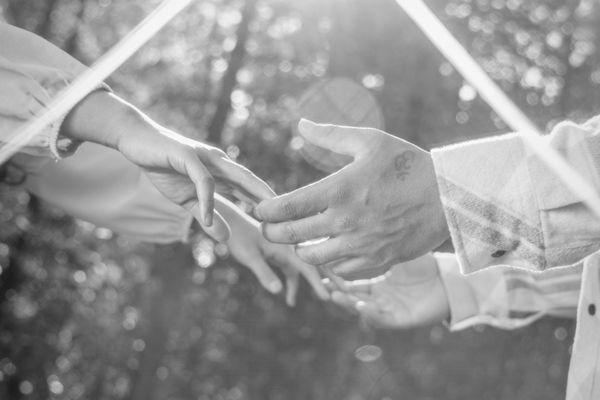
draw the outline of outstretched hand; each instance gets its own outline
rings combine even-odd
[[[272,293],[278,293],[283,289],[283,285],[272,267],[280,270],[285,278],[286,301],[289,306],[294,305],[298,288],[300,275],[305,278],[319,298],[326,300],[330,298],[322,282],[319,274],[315,267],[307,264],[296,255],[291,245],[276,244],[269,242],[262,236],[259,223],[238,209],[231,203],[218,196],[216,206],[227,220],[233,232],[231,237],[227,243],[231,254],[238,262],[251,270],[263,287]]]
[[[429,325],[441,322],[449,317],[449,307],[445,290],[441,280],[436,261],[432,255],[429,254],[408,262],[396,265],[384,275],[373,279],[348,282],[343,284],[343,292],[339,286],[327,285],[333,291],[331,295],[332,301],[352,312],[356,312],[370,325],[377,328],[384,328],[405,329]]]
[[[257,201],[271,198],[274,194],[267,184],[247,169],[231,160],[224,152],[216,148],[185,137],[159,125],[134,107],[116,96],[100,91],[90,95],[79,104],[68,116],[63,125],[62,133],[76,140],[95,142],[118,150],[130,161],[143,169],[152,182],[165,197],[190,211],[202,226],[217,240],[226,240],[229,234],[225,221],[217,213],[217,223],[213,227],[214,186],[242,198]]]
[[[246,168],[233,162],[224,152],[214,147],[192,140],[157,126],[155,132],[143,130],[126,135],[120,140],[118,148],[125,157],[142,168],[151,181],[164,196],[191,212],[208,233],[224,230],[217,228],[225,223],[217,212],[217,226],[213,226],[214,189],[216,185],[221,193],[225,192],[233,194],[240,198],[256,201],[274,196],[268,185]],[[228,236],[215,238],[225,240]],[[143,146],[143,151],[139,150]]]
[[[263,222],[263,234],[272,242],[294,244],[315,240],[314,244],[299,246],[296,251],[298,255],[310,265],[330,265],[335,273],[343,276],[371,270],[378,276],[396,263],[413,259],[441,245],[450,236],[440,200],[432,160],[429,153],[410,143],[376,129],[317,124],[303,119],[299,125],[299,132],[305,140],[332,151],[350,156],[354,159],[349,165],[317,182],[284,195],[261,202],[255,209],[255,216]],[[319,242],[315,239],[328,238]]]

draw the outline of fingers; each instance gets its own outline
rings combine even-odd
[[[356,305],[360,300],[355,296],[348,293],[343,292],[339,291],[333,291],[331,294],[331,301],[336,304],[348,310],[348,311],[356,313],[357,309]]]
[[[299,272],[308,282],[317,296],[324,301],[329,300],[329,293],[322,283],[321,278],[316,268],[303,262],[293,251],[290,246],[281,246],[282,251],[284,248],[286,252],[278,252],[277,254],[273,254],[270,261],[277,264],[286,274],[286,276]]]
[[[400,327],[395,323],[393,315],[383,309],[377,301],[358,301],[355,306],[357,311],[365,322],[373,328],[396,328]]]
[[[373,264],[369,259],[362,257],[356,257],[354,258],[350,258],[346,260],[341,261],[334,266],[332,268],[333,273],[339,276],[343,277],[347,279],[353,275],[360,273]]]
[[[269,199],[275,196],[275,192],[270,188],[268,184],[258,177],[248,169],[232,161],[224,155],[214,155],[209,157],[211,164],[219,170],[219,178],[227,181],[234,186],[234,188],[256,201]]]
[[[228,224],[222,216],[216,211],[214,213],[214,218],[213,223],[209,226],[205,226],[200,218],[200,213],[197,205],[190,210],[190,211],[199,222],[201,227],[204,231],[207,234],[215,240],[219,242],[224,242],[228,240],[231,234],[230,228]]]
[[[328,266],[321,265],[317,267],[321,275],[325,277],[321,281],[327,290],[332,291],[346,291],[346,281],[340,277],[334,274]]]
[[[263,235],[268,240],[275,243],[295,244],[321,237],[327,236],[331,229],[331,223],[326,213],[308,217],[300,220],[278,223],[264,223],[262,226]]]
[[[286,276],[286,304],[291,307],[295,306],[297,295],[299,284],[299,273],[291,273]]]
[[[303,218],[324,211],[327,207],[328,203],[326,194],[329,187],[335,187],[336,181],[331,175],[319,181],[286,194],[270,199],[262,201],[254,210],[254,214],[257,219],[261,221],[274,223]]]
[[[299,133],[304,139],[313,144],[326,149],[342,154],[353,156],[361,155],[368,147],[369,143],[369,138],[372,134],[370,129],[324,124],[318,124],[306,119],[301,119],[298,126]]]
[[[265,289],[274,294],[281,292],[283,286],[280,280],[275,273],[261,256],[258,256],[253,259],[248,259],[243,261],[244,265],[246,265],[254,274],[260,283]]]
[[[203,226],[211,226],[213,222],[214,200],[214,189],[215,185],[213,177],[208,170],[200,160],[193,152],[189,157],[186,158],[185,166],[186,172],[196,188],[200,211],[200,220]]]
[[[379,278],[356,280],[352,281],[347,281],[345,287],[346,291],[355,295],[370,295],[373,293],[375,285],[385,278],[381,278],[377,277]]]
[[[303,260],[309,264],[314,265],[321,265],[347,257],[354,255],[354,250],[348,246],[347,241],[342,238],[332,238],[313,245],[304,246],[296,248],[296,254]]]
[[[336,291],[332,293],[331,298],[334,303],[348,310],[349,311],[359,315],[362,320],[372,327],[376,328],[391,327],[397,327],[393,320],[393,316],[383,310],[378,302],[366,295],[358,294],[358,295]]]
[[[321,300],[325,301],[329,300],[329,294],[324,285],[322,281],[321,277],[315,268],[309,265],[304,264],[301,260],[297,259],[295,267],[302,275],[307,281],[312,288],[315,293]]]

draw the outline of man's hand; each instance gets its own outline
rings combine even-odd
[[[268,185],[243,166],[235,163],[222,151],[214,147],[190,139],[162,127],[131,105],[114,95],[104,92],[96,92],[84,99],[69,115],[63,124],[62,133],[77,140],[94,142],[119,150],[128,160],[142,168],[159,191],[173,202],[184,207],[192,213],[205,229],[213,225],[213,203],[215,184],[222,190],[227,191],[245,199],[249,198],[255,201],[270,198],[274,195]],[[227,225],[217,214],[218,224],[222,227]],[[228,232],[219,227],[218,232]],[[225,240],[227,236],[215,238]]]
[[[357,312],[369,325],[379,328],[400,328],[405,329],[429,325],[441,322],[449,317],[449,307],[445,290],[441,281],[436,261],[431,254],[429,254],[406,263],[396,265],[383,276],[367,280],[355,281],[344,283],[344,291],[327,284],[333,290],[331,300],[352,312]]]
[[[232,230],[232,234],[227,244],[232,255],[238,262],[247,267],[253,272],[263,287],[272,293],[279,293],[282,289],[282,283],[270,266],[278,268],[282,271],[286,279],[286,301],[289,306],[294,305],[299,283],[299,276],[303,275],[315,292],[323,300],[328,300],[329,296],[315,267],[305,263],[295,254],[292,246],[271,243],[264,239],[260,231],[260,224],[237,208],[231,203],[221,197],[216,198],[216,208],[227,220]]]
[[[297,254],[310,265],[330,265],[336,274],[345,275],[373,269],[376,275],[384,272],[396,263],[413,259],[441,245],[449,236],[448,230],[440,199],[432,160],[429,153],[408,142],[375,129],[316,124],[303,119],[299,125],[299,130],[304,139],[318,146],[353,157],[354,161],[339,171],[317,182],[284,195],[261,202],[255,209],[255,216],[263,222],[263,233],[271,242],[295,244],[326,237],[324,241],[298,247]]]

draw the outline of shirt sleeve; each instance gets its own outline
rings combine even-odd
[[[435,256],[446,292],[451,316],[448,322],[449,328],[454,331],[477,325],[484,324],[503,329],[516,329],[529,324],[545,316],[575,318],[580,292],[583,266],[582,262],[573,268],[556,268],[540,273],[536,273],[504,266],[489,269],[468,275],[461,274],[456,256],[452,254],[436,253]]]
[[[509,134],[441,148],[432,151],[441,198],[452,239],[463,273],[471,273],[489,266],[504,265],[531,270],[542,271],[548,268],[574,265],[600,248],[600,223],[591,211],[532,153],[519,134]],[[600,188],[600,118],[596,117],[584,124],[579,125],[569,122],[559,123],[545,139],[595,188]]]
[[[57,93],[70,83],[72,79],[85,70],[85,66],[41,37],[16,27],[0,22],[0,92],[0,143],[6,143],[24,123],[43,110]],[[59,158],[71,154],[75,149],[77,144],[64,138],[58,138],[58,132],[63,118],[59,118],[33,139],[20,152],[38,158]]]
[[[138,167],[131,163],[119,152],[103,146],[85,142],[75,154],[28,175],[24,185],[26,189],[51,204],[74,216],[138,240],[159,243],[166,243],[187,240],[193,218],[190,213],[165,198],[153,185]]]

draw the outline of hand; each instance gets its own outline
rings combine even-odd
[[[142,168],[152,182],[165,197],[189,210],[204,228],[211,227],[213,222],[213,199],[215,183],[222,190],[226,190],[240,197],[255,200],[270,198],[274,195],[268,185],[244,167],[235,163],[222,151],[214,147],[192,140],[160,126],[131,105],[110,93],[102,92],[95,92],[82,101],[68,116],[63,125],[61,133],[78,140],[98,143],[117,149],[130,161]],[[228,235],[226,224],[218,214],[218,227],[211,230],[225,235],[215,239],[226,239]]]
[[[299,243],[326,237],[330,239],[297,248],[297,254],[308,263],[314,265],[331,264],[334,274],[345,275],[372,269],[379,275],[396,263],[416,258],[441,245],[449,236],[448,230],[440,199],[432,160],[429,153],[408,142],[375,129],[316,124],[303,119],[299,125],[299,130],[304,139],[318,146],[353,157],[354,161],[339,171],[317,182],[284,195],[261,202],[255,209],[256,218],[264,222],[263,233],[268,240],[278,243]]]
[[[344,291],[336,290],[331,284],[327,285],[334,290],[331,295],[332,301],[353,312],[357,312],[370,326],[381,328],[411,328],[439,323],[449,317],[449,307],[445,290],[441,280],[436,261],[431,254],[395,266],[383,276],[367,280],[348,282],[344,284]]]
[[[118,149],[128,159],[142,168],[151,181],[163,195],[175,203],[184,207],[193,214],[205,230],[212,226],[213,199],[215,182],[220,192],[232,193],[242,199],[258,200],[271,197],[275,195],[265,183],[244,167],[235,163],[221,150],[186,138],[160,127],[156,127],[157,131],[141,130],[123,136],[119,142]],[[144,151],[139,151],[140,144],[146,144]],[[217,213],[219,226],[224,224]]]
[[[286,301],[289,306],[294,306],[299,282],[299,275],[304,276],[319,297],[323,300],[329,299],[329,295],[322,282],[320,276],[314,267],[305,263],[295,254],[292,246],[270,243],[262,236],[259,223],[245,214],[232,204],[220,197],[216,197],[216,207],[226,218],[232,229],[232,235],[228,242],[230,253],[237,261],[250,269],[255,275],[263,287],[272,293],[279,293],[282,289],[282,284],[275,272],[271,269],[270,265],[277,267],[282,271],[286,279]]]

